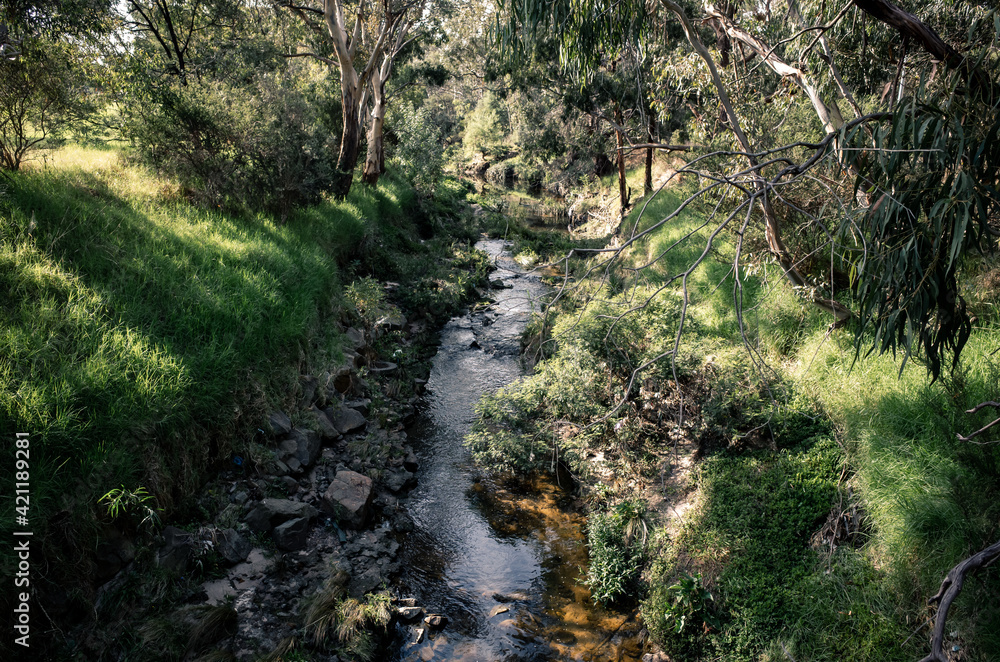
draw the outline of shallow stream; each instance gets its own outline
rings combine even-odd
[[[421,461],[418,487],[409,495],[407,507],[417,526],[404,544],[401,591],[429,612],[447,616],[448,626],[436,631],[427,629],[417,642],[420,625],[398,626],[395,661],[451,660],[520,662],[550,660],[637,660],[642,656],[635,614],[609,611],[594,605],[580,579],[586,560],[584,519],[574,507],[574,495],[543,479],[515,489],[481,476],[461,442],[475,418],[475,406],[483,393],[495,390],[520,376],[519,335],[547,289],[537,276],[522,272],[509,257],[501,240],[486,240],[477,246],[490,254],[500,268],[491,277],[514,287],[492,291],[497,302],[486,310],[455,318],[445,327],[427,387],[429,406],[425,417],[411,433]]]

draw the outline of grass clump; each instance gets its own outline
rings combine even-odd
[[[386,592],[365,595],[361,600],[347,596],[344,586],[347,577],[342,573],[336,573],[325,582],[324,586],[307,600],[305,607],[305,632],[317,647],[324,648],[336,641],[336,648],[355,659],[372,660],[376,651],[377,641],[372,632],[387,627],[392,617],[392,596]]]
[[[589,564],[585,583],[591,591],[591,596],[596,602],[606,605],[635,596],[638,576],[643,564],[643,550],[646,539],[646,526],[643,520],[644,504],[637,500],[625,500],[604,512],[593,513],[589,518],[587,528]]]

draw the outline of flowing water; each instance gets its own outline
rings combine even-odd
[[[488,252],[501,267],[493,275],[513,288],[493,291],[496,303],[487,310],[453,319],[444,329],[427,388],[429,407],[424,421],[413,432],[421,462],[418,487],[409,495],[408,508],[417,526],[405,543],[402,591],[431,613],[444,614],[450,622],[440,631],[427,630],[417,643],[417,626],[398,626],[396,660],[540,661],[545,660],[638,660],[641,654],[634,614],[602,610],[591,602],[588,591],[579,581],[586,559],[584,519],[573,507],[573,495],[544,478],[513,489],[480,475],[461,442],[476,416],[474,408],[482,394],[507,384],[520,376],[519,339],[524,326],[547,290],[537,276],[522,273],[505,252],[502,240],[481,241],[478,247]]]

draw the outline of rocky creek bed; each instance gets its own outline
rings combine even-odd
[[[498,388],[520,375],[519,336],[545,289],[537,277],[522,274],[503,253],[503,241],[481,242],[501,268],[489,294],[494,301],[450,322],[440,333],[440,345],[429,379],[417,377],[415,386],[429,394],[402,400],[385,394],[394,390],[371,382],[391,382],[395,365],[372,358],[372,335],[393,331],[407,343],[422,331],[397,314],[384,319],[367,332],[351,328],[345,363],[320,376],[302,376],[297,411],[271,413],[266,433],[273,453],[251,473],[241,463],[224,472],[205,490],[215,514],[195,528],[164,527],[154,561],[167,576],[199,575],[204,581],[188,585],[181,606],[161,620],[190,633],[187,657],[214,651],[239,660],[279,659],[300,649],[312,660],[333,661],[349,659],[329,632],[324,646],[309,619],[309,605],[330,595],[360,599],[374,591],[391,594],[393,620],[374,659],[413,660],[475,660],[640,659],[646,634],[632,614],[609,612],[594,606],[579,579],[586,559],[583,508],[570,493],[544,481],[512,488],[483,476],[471,463],[460,441],[474,418],[474,405],[485,390]],[[130,581],[131,544],[112,540],[98,550],[105,573],[113,578],[100,589],[98,610]],[[209,631],[199,625],[214,608],[221,625]],[[380,411],[369,398],[377,391]]]

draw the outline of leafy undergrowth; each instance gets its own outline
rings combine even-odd
[[[12,174],[0,187],[0,432],[8,440],[18,431],[30,434],[31,527],[39,543],[35,578],[71,589],[70,601],[88,601],[95,534],[107,516],[97,502],[106,493],[139,494],[146,489],[161,512],[179,517],[211,467],[249,453],[267,408],[291,404],[299,374],[341,358],[341,321],[350,321],[341,291],[352,279],[371,274],[405,283],[401,304],[448,315],[486,274],[485,260],[444,233],[441,209],[465,194],[460,186],[444,184],[441,199],[419,211],[410,185],[387,176],[376,189],[358,184],[344,203],[327,202],[296,212],[283,225],[268,215],[236,216],[190,205],[173,182],[126,162],[117,152],[69,147],[55,154],[47,166]],[[2,514],[4,536],[11,532],[14,503],[5,499]],[[15,559],[8,550],[0,563],[3,576],[12,576]],[[0,470],[4,484],[13,485],[13,461]],[[471,227],[448,228],[467,238],[475,235]],[[418,234],[436,238],[418,243]]]
[[[524,346],[538,362],[532,374],[480,402],[479,419],[467,441],[479,463],[496,471],[553,471],[558,463],[573,470],[596,505],[590,534],[603,534],[614,507],[641,497],[661,506],[646,511],[655,528],[647,549],[646,589],[628,585],[626,564],[615,581],[599,572],[601,589],[612,586],[621,599],[638,598],[653,641],[681,660],[917,660],[928,651],[928,601],[951,566],[1000,537],[1000,444],[972,445],[955,439],[992,421],[994,410],[968,416],[963,410],[996,397],[1000,376],[1000,335],[993,284],[998,270],[989,257],[969,265],[969,308],[977,312],[977,327],[956,373],[933,384],[920,364],[911,363],[903,373],[891,356],[856,358],[850,330],[829,332],[830,319],[791,292],[773,265],[757,264],[742,275],[743,331],[734,311],[731,244],[723,233],[703,263],[688,274],[684,331],[670,364],[684,299],[673,277],[684,272],[704,250],[707,235],[697,214],[687,211],[626,249],[626,264],[585,273],[594,262],[570,262],[568,284],[558,304],[530,325]],[[1000,593],[997,571],[989,569],[967,584],[951,613],[946,644],[967,660],[1000,659],[1000,612],[991,596]],[[695,446],[699,460],[688,492],[673,495],[665,486],[675,442]],[[655,197],[633,227],[640,233],[674,210],[685,195],[682,186]],[[665,526],[672,500],[682,497],[693,504],[679,529]],[[632,372],[645,365],[630,388]]]

